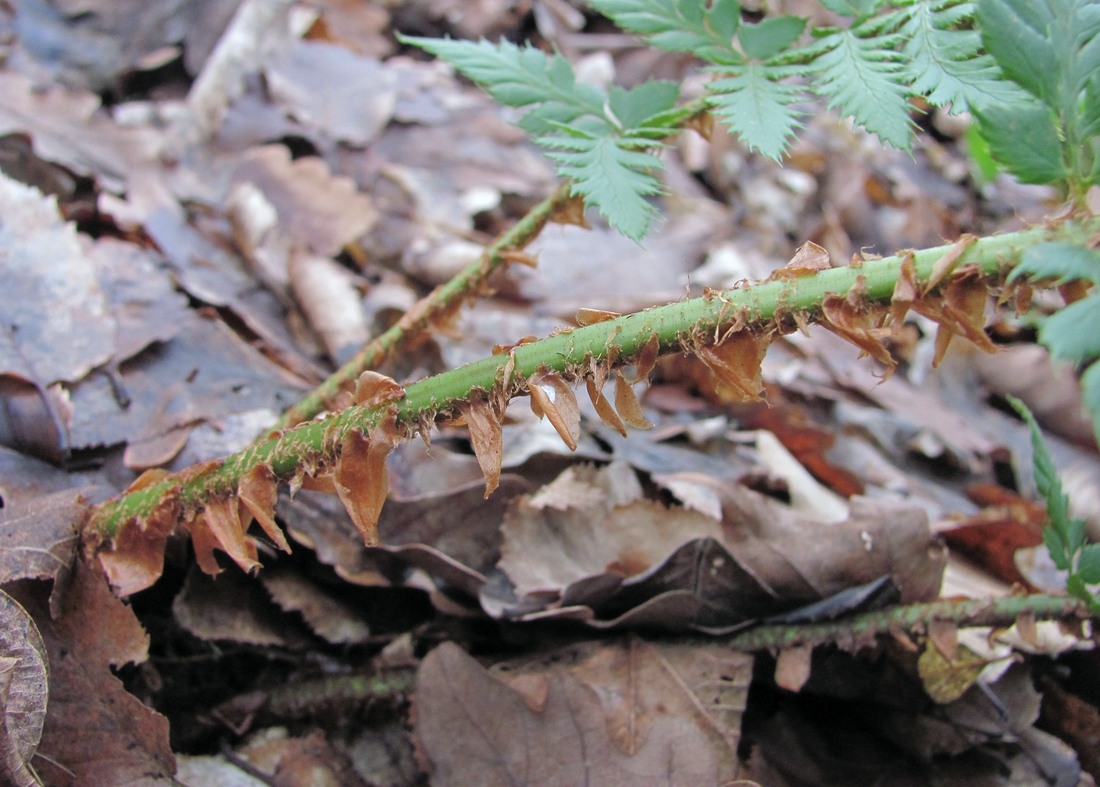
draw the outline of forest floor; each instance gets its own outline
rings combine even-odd
[[[508,408],[499,488],[489,497],[465,427],[453,424],[393,451],[379,547],[367,548],[336,496],[305,490],[281,496],[277,510],[291,553],[260,537],[259,570],[248,574],[220,553],[218,576],[202,571],[184,534],[169,539],[158,581],[120,600],[97,563],[83,560],[76,528],[85,507],[118,494],[150,467],[177,471],[240,450],[336,368],[555,189],[553,168],[509,121],[510,115],[444,65],[397,44],[394,34],[508,38],[558,47],[587,79],[628,85],[656,77],[692,81],[693,59],[649,50],[570,0],[247,3],[227,35],[235,3],[115,0],[88,5],[69,1],[5,5],[0,94],[0,565],[6,781],[57,784],[723,784],[1091,784],[1100,777],[1100,667],[1087,621],[1019,619],[1006,626],[962,626],[937,617],[872,633],[854,623],[894,603],[1001,599],[1060,587],[1043,548],[1027,428],[1004,402],[1015,394],[1037,413],[1075,509],[1100,531],[1100,462],[1072,369],[1052,365],[1027,318],[991,303],[989,334],[1002,348],[990,356],[958,340],[938,368],[931,367],[934,326],[915,316],[890,344],[900,367],[892,376],[821,327],[776,339],[762,365],[766,402],[738,403],[694,356],[666,356],[638,392],[651,428],[620,436],[585,402],[576,451],[518,401]],[[400,381],[416,380],[572,324],[579,307],[626,313],[767,277],[811,240],[834,262],[1027,227],[1058,208],[1052,191],[980,176],[966,151],[966,119],[913,111],[920,128],[911,154],[890,149],[823,111],[813,114],[782,166],[747,152],[718,128],[708,139],[688,131],[668,147],[661,221],[641,247],[604,226],[549,225],[525,251],[537,265],[509,265],[446,326],[405,346],[378,370]]]

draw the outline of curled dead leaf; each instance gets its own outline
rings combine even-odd
[[[916,274],[914,253],[910,252],[905,255],[899,268],[899,272],[891,298],[890,309],[890,318],[891,326],[895,331],[901,326],[908,311],[914,302],[920,298],[920,289]]]
[[[471,402],[461,402],[459,408],[469,428],[471,442],[474,452],[486,481],[485,498],[489,497],[499,484],[503,456],[502,441],[502,424],[501,419],[488,399],[479,397]]]
[[[759,334],[744,330],[728,335],[721,344],[701,344],[694,348],[695,353],[715,377],[717,394],[723,399],[740,402],[760,401],[763,397],[763,384],[761,374],[761,363],[771,339],[770,335]]]
[[[392,442],[385,440],[379,435],[372,439],[355,430],[347,432],[341,443],[339,457],[332,477],[337,494],[367,546],[378,545],[377,521],[388,493],[388,474],[385,461],[393,446]]]
[[[955,270],[963,254],[977,241],[977,237],[969,234],[963,234],[958,239],[934,264],[928,279],[923,288],[922,296],[927,294],[938,285]]]
[[[912,304],[913,310],[937,322],[939,326],[935,343],[935,352],[932,365],[938,366],[945,354],[954,335],[961,335],[986,352],[995,352],[997,348],[985,332],[985,313],[990,294],[983,275],[977,266],[969,265],[956,272],[945,286],[942,298],[926,297]]]
[[[573,194],[555,209],[550,218],[551,222],[567,225],[571,224],[587,229],[591,229],[591,225],[587,221],[585,217],[586,208],[583,197],[577,194]]]
[[[98,558],[111,584],[119,595],[124,597],[149,587],[159,578],[163,570],[164,555],[168,537],[174,530],[180,514],[177,492],[164,494],[152,513],[144,519],[134,519],[123,523],[107,549],[99,550]]]
[[[273,519],[277,500],[277,482],[273,473],[269,467],[261,464],[242,477],[238,485],[238,495],[241,503],[256,520],[267,535],[278,548],[288,554],[291,550],[282,530]]]
[[[587,377],[585,382],[590,399],[602,421],[625,437],[627,433],[624,422],[616,412],[614,408],[604,395],[602,389],[604,380],[602,375],[598,382],[592,377]]]
[[[207,502],[203,515],[206,524],[218,547],[227,553],[242,570],[248,572],[260,567],[257,557],[256,541],[246,534],[247,520],[241,516],[239,500],[235,497],[213,499]]]
[[[622,420],[634,428],[643,429],[650,429],[654,425],[646,419],[640,402],[632,386],[621,373],[616,372],[615,379],[615,408]]]
[[[830,256],[827,250],[812,241],[807,241],[800,246],[790,261],[780,268],[773,271],[766,281],[787,280],[812,275],[823,270],[827,270],[831,268]]]
[[[219,547],[218,541],[206,521],[204,515],[200,513],[186,526],[190,533],[197,564],[202,571],[208,575],[215,576],[223,571],[213,554],[214,550]]]
[[[390,377],[371,370],[361,372],[356,382],[354,400],[356,404],[372,408],[400,400],[405,396],[405,388]]]
[[[833,294],[827,295],[822,302],[823,325],[837,335],[860,348],[862,352],[881,362],[886,368],[886,376],[891,375],[896,365],[894,358],[882,342],[887,332],[883,327],[887,313],[885,309],[877,304],[869,303],[863,296],[865,281],[861,276],[845,297]]]
[[[575,450],[580,436],[580,413],[576,398],[571,388],[557,372],[542,372],[531,377],[528,383],[532,409],[539,418],[546,416],[563,441],[571,450]]]

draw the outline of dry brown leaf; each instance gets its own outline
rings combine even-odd
[[[763,385],[761,373],[761,365],[771,337],[742,330],[728,336],[719,344],[701,344],[695,348],[695,353],[709,369],[715,379],[717,393],[722,400],[741,402],[760,401],[763,397]]]
[[[591,401],[597,413],[603,422],[616,430],[623,436],[627,435],[625,424],[602,392],[602,379],[599,384],[591,377],[587,377],[585,381],[587,390]]]
[[[912,304],[920,298],[920,288],[917,279],[913,252],[909,252],[904,257],[899,267],[899,272],[891,298],[890,309],[890,317],[891,327],[896,331],[903,323],[906,315]]]
[[[722,784],[736,777],[736,746],[701,708],[703,704],[669,661],[662,658],[660,650],[642,645],[635,649],[600,646],[572,672],[557,664],[544,669],[545,687],[530,678],[520,684],[524,694],[494,677],[455,644],[445,643],[425,657],[420,669],[416,694],[416,733],[437,784],[501,784],[518,782],[530,784]],[[553,741],[553,756],[546,756],[546,742]],[[609,684],[617,687],[614,691],[596,690]]]
[[[72,785],[146,784],[169,783],[176,765],[169,743],[167,719],[129,693],[111,669],[129,663],[140,663],[146,660],[149,640],[130,607],[122,603],[111,591],[97,566],[80,561],[74,567],[72,580],[64,594],[57,617],[51,616],[46,599],[31,586],[14,585],[9,591],[27,610],[37,623],[46,646],[50,668],[48,710],[35,766],[45,783],[65,787]]]
[[[242,160],[233,175],[234,184],[251,183],[260,190],[277,212],[280,228],[296,243],[323,257],[330,257],[339,253],[342,248],[370,230],[376,219],[377,214],[371,198],[359,192],[353,179],[333,174],[324,160],[313,155],[293,159],[287,146],[277,144],[253,148],[243,154]]]
[[[162,496],[152,514],[144,519],[131,520],[123,523],[107,548],[99,551],[97,556],[111,584],[122,598],[151,586],[162,574],[165,549],[168,537],[175,529],[180,513],[180,508],[177,495],[171,493]]]
[[[928,625],[928,633],[929,643],[936,648],[941,656],[949,662],[954,662],[957,656],[959,644],[958,639],[958,626],[954,621],[937,619],[933,618]]]
[[[631,385],[620,372],[615,371],[615,408],[623,421],[633,427],[640,429],[649,429],[654,425],[645,418],[641,403]]]
[[[341,443],[340,452],[333,475],[336,492],[367,546],[378,545],[377,522],[388,493],[388,475],[385,458],[392,449],[392,444],[379,435],[369,438],[360,432],[352,430],[347,432]]]
[[[247,524],[241,516],[240,505],[238,498],[234,497],[208,500],[204,512],[205,521],[218,547],[227,553],[242,570],[248,572],[260,567],[257,557],[257,547],[255,541],[246,532]]]
[[[48,665],[44,642],[34,621],[23,607],[6,593],[0,591],[0,721],[0,781],[20,787],[40,784],[30,762],[37,749],[46,717]]]
[[[299,613],[312,631],[330,643],[339,644],[365,643],[369,640],[370,631],[361,613],[292,569],[277,566],[262,573],[259,579],[275,603],[283,610]]]
[[[207,523],[203,513],[199,513],[192,521],[187,524],[187,529],[190,534],[196,561],[202,571],[211,576],[216,576],[223,571],[213,553],[220,546],[216,537]]]
[[[261,464],[242,477],[238,485],[238,498],[256,520],[267,535],[278,548],[288,554],[291,550],[283,532],[274,519],[275,507],[278,499],[277,482],[271,470],[267,465]]]
[[[787,280],[812,275],[831,268],[830,255],[826,249],[811,241],[806,241],[797,249],[795,254],[789,262],[772,272],[766,281]]]
[[[823,325],[837,335],[858,347],[863,352],[877,360],[885,366],[888,377],[896,366],[892,355],[882,342],[885,332],[883,325],[886,313],[882,307],[869,303],[862,297],[863,279],[859,278],[846,297],[831,294],[826,296],[822,303]]]
[[[371,370],[367,370],[360,374],[357,379],[353,398],[356,404],[371,408],[394,402],[405,397],[405,388],[390,377]]]
[[[580,436],[580,412],[576,398],[571,388],[557,372],[544,372],[532,376],[528,381],[532,409],[539,418],[544,416],[549,420],[563,441],[571,450],[575,450]]]
[[[470,402],[460,403],[459,408],[468,425],[472,447],[485,479],[485,497],[487,498],[498,488],[503,457],[502,438],[502,422],[489,400],[479,397]]]
[[[579,195],[573,194],[556,209],[551,216],[550,221],[565,225],[575,225],[587,230],[592,228],[585,217],[586,209],[584,199]]]

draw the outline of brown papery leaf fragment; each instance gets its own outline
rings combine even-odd
[[[880,306],[867,303],[861,296],[863,279],[859,278],[847,296],[827,295],[822,303],[823,325],[837,335],[860,348],[860,350],[882,363],[886,368],[886,375],[890,376],[897,364],[891,354],[881,341],[882,327],[886,314]]]
[[[209,500],[204,511],[205,522],[219,547],[228,554],[241,569],[247,572],[260,567],[257,557],[257,550],[255,541],[245,533],[247,525],[241,516],[239,503],[237,497]]]
[[[823,270],[831,269],[830,257],[828,251],[819,245],[811,241],[807,241],[798,248],[795,254],[788,263],[772,272],[765,281],[786,280],[812,275]]]
[[[336,492],[367,546],[373,546],[379,543],[377,524],[380,513],[388,493],[388,473],[385,461],[393,445],[380,437],[372,440],[358,431],[349,431],[341,443],[341,448],[333,476]]]
[[[580,415],[578,403],[570,386],[555,372],[544,372],[533,376],[528,382],[528,386],[532,404],[532,409],[538,417],[546,416],[563,441],[571,450],[575,450],[580,436]]]
[[[119,595],[124,597],[150,586],[160,577],[163,569],[164,555],[168,537],[174,531],[180,512],[177,493],[170,493],[163,496],[152,513],[147,518],[130,520],[123,524],[112,541],[109,548],[99,551],[98,558],[111,584]],[[134,482],[139,483],[144,475]]]
[[[926,295],[941,282],[955,269],[961,256],[977,241],[977,237],[969,234],[963,234],[934,264],[928,280],[924,286],[922,295]]]
[[[908,311],[914,302],[920,298],[920,290],[916,275],[915,260],[913,253],[909,251],[903,259],[899,269],[899,274],[891,297],[890,310],[890,318],[891,326],[895,331],[901,326]]]
[[[932,364],[936,368],[942,360],[955,334],[963,336],[985,352],[995,352],[996,348],[985,332],[985,311],[990,294],[980,270],[975,266],[967,266],[954,275],[946,286],[942,300],[934,298],[925,298],[912,304],[913,310],[939,323],[935,344],[935,352]]]
[[[223,571],[213,554],[215,549],[219,547],[217,539],[207,523],[204,515],[200,513],[187,525],[198,566],[205,573],[211,576],[216,576]]]
[[[587,221],[585,216],[586,208],[583,198],[579,195],[573,194],[558,207],[554,211],[550,218],[550,222],[566,225],[575,225],[587,229],[591,229],[591,225]]]
[[[404,386],[398,383],[392,378],[371,370],[367,370],[360,374],[357,380],[353,397],[356,404],[371,408],[402,399],[406,394]]]
[[[716,378],[718,395],[724,399],[741,402],[761,401],[763,392],[763,384],[761,374],[761,364],[770,340],[769,336],[741,331],[728,336],[720,345],[702,344],[694,351]]]
[[[616,372],[615,379],[615,408],[622,420],[634,428],[643,429],[650,429],[654,425],[646,419],[640,402],[632,386],[621,373]]]
[[[575,316],[575,320],[579,326],[587,326],[611,320],[620,317],[622,313],[611,311],[588,308],[583,307],[578,309]]]
[[[502,463],[502,422],[490,402],[482,397],[470,402],[459,403],[459,408],[469,428],[471,442],[474,452],[486,481],[486,499],[498,488]]]
[[[654,333],[647,342],[638,354],[634,362],[635,368],[635,376],[633,382],[639,382],[647,379],[655,365],[660,353],[660,344],[658,335]]]
[[[599,385],[593,378],[588,377],[585,382],[590,399],[602,421],[607,425],[615,429],[623,436],[627,435],[625,424],[602,392],[602,379]]]
[[[267,535],[278,548],[288,554],[291,550],[283,532],[274,520],[275,507],[277,500],[277,482],[271,469],[265,465],[258,465],[241,479],[238,486],[238,495],[241,503],[256,520]]]

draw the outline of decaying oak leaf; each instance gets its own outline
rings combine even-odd
[[[615,372],[615,408],[622,420],[634,428],[643,429],[650,429],[654,425],[646,419],[640,402],[632,386],[620,372]]]
[[[800,246],[790,261],[783,266],[773,271],[766,281],[787,280],[812,275],[823,270],[831,269],[830,256],[826,249],[811,241],[807,241]]]
[[[151,586],[161,575],[168,536],[173,532],[180,515],[180,509],[177,494],[169,493],[162,496],[153,512],[145,518],[130,520],[122,524],[108,547],[98,552],[98,558],[111,584],[120,596],[124,597]]]
[[[580,412],[576,398],[570,386],[555,372],[542,372],[531,377],[528,382],[532,410],[540,418],[544,416],[549,420],[563,441],[571,450],[575,450],[580,436]]]
[[[763,397],[763,385],[761,373],[761,363],[771,339],[770,335],[755,334],[749,331],[739,331],[728,336],[719,344],[699,344],[694,351],[713,374],[716,384],[716,392],[722,400],[745,402],[760,401]]]
[[[37,749],[46,715],[47,699],[47,683],[49,667],[44,643],[34,620],[20,604],[6,593],[0,590],[0,710],[0,780],[7,784],[32,785],[41,783],[34,773],[30,762]]]
[[[377,521],[388,493],[388,474],[385,460],[394,445],[379,435],[372,439],[355,430],[347,432],[341,443],[340,452],[333,475],[336,492],[367,546],[378,545]]]
[[[241,503],[256,520],[267,535],[280,550],[290,554],[291,549],[282,530],[274,520],[275,505],[278,497],[277,482],[271,469],[267,465],[261,464],[242,477],[238,485],[238,496]]]
[[[356,382],[354,397],[355,403],[371,408],[394,402],[405,397],[405,388],[390,377],[371,370],[367,370],[360,374]]]
[[[616,430],[623,436],[627,435],[625,424],[603,393],[602,389],[604,380],[601,373],[599,381],[591,377],[586,377],[586,387],[591,401],[597,413],[605,424]]]
[[[459,403],[459,408],[468,425],[472,447],[486,481],[485,496],[487,498],[498,488],[503,458],[502,421],[490,401],[484,398],[479,397],[470,402]]]
[[[243,571],[248,572],[260,567],[257,557],[257,543],[246,533],[248,517],[241,517],[241,505],[236,497],[208,500],[203,514],[206,524],[218,547],[227,553]]]

